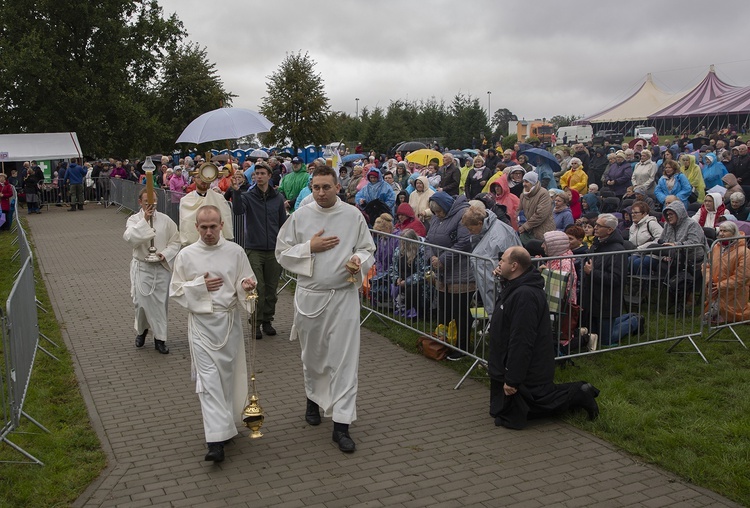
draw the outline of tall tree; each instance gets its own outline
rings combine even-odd
[[[506,108],[502,108],[495,111],[492,121],[492,124],[496,126],[494,133],[494,137],[499,138],[500,135],[507,136],[509,131],[509,122],[518,120],[516,115]]]
[[[569,126],[576,120],[583,117],[579,116],[573,115],[568,116],[564,115],[554,115],[550,120],[556,130],[561,127]]]
[[[165,19],[157,2],[152,0],[15,0],[0,2],[0,107],[5,111],[0,117],[0,132],[46,132],[66,130],[77,131],[84,152],[101,155],[118,154],[124,156],[144,146],[144,133],[149,133],[152,81],[163,57],[182,38],[182,25],[175,16]]]
[[[487,117],[477,98],[473,98],[459,93],[454,98],[450,107],[450,115],[447,121],[447,131],[446,146],[453,148],[461,149],[472,146],[472,138],[480,139],[483,134],[490,132],[490,129],[487,123]]]
[[[270,132],[262,137],[268,144],[284,144],[290,141],[295,148],[300,148],[309,143],[316,144],[326,144],[331,136],[330,125],[327,119],[329,112],[329,100],[325,93],[322,75],[315,73],[315,63],[307,53],[299,52],[295,54],[287,54],[277,71],[267,78],[267,94],[262,100],[261,112],[275,125]]]
[[[216,65],[208,60],[206,50],[197,44],[188,43],[171,49],[165,59],[156,93],[159,128],[152,138],[156,141],[155,151],[158,147],[173,144],[181,132],[194,118],[207,111],[231,104],[234,95],[225,90],[216,70]]]

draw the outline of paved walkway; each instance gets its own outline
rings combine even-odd
[[[40,266],[67,344],[74,356],[78,378],[93,422],[109,458],[109,466],[77,502],[75,506],[158,507],[197,506],[371,507],[536,506],[736,506],[727,500],[638,461],[589,434],[555,421],[540,422],[521,432],[496,428],[487,414],[488,389],[470,380],[454,392],[458,374],[424,358],[405,352],[380,336],[363,329],[358,418],[351,430],[358,447],[356,454],[344,455],[331,443],[331,422],[314,428],[304,424],[304,399],[298,344],[287,341],[292,313],[292,296],[285,291],[279,300],[276,325],[280,335],[257,342],[259,398],[267,415],[261,439],[249,440],[247,428],[227,447],[227,460],[218,465],[202,461],[205,450],[199,404],[190,379],[185,313],[176,305],[170,305],[170,355],[162,356],[151,347],[135,350],[128,273],[130,253],[122,237],[126,214],[89,204],[83,212],[68,213],[58,207],[28,219]]]

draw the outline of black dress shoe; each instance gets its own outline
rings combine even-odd
[[[261,323],[262,332],[266,335],[270,336],[274,336],[277,335],[277,332],[270,322],[263,322],[265,323]]]
[[[600,391],[589,383],[585,383],[580,389],[584,396],[584,400],[581,405],[586,411],[588,415],[588,419],[592,421],[597,419],[599,415],[599,408],[595,398],[599,395]]]
[[[224,445],[221,443],[208,443],[208,452],[205,457],[205,461],[221,462],[225,459],[224,449]]]
[[[263,335],[260,327],[257,327],[255,331],[255,339],[257,340],[261,340],[263,337]]]
[[[144,346],[146,337],[148,332],[147,328],[143,333],[136,336],[135,341],[135,345],[138,349]]]
[[[161,354],[168,354],[169,350],[165,342],[165,341],[160,340],[156,339],[154,341],[155,345],[155,349]]]
[[[307,399],[307,404],[305,416],[305,420],[309,425],[314,426],[320,425],[321,421],[321,418],[318,404],[317,404],[309,399]]]
[[[340,451],[347,453],[351,453],[355,451],[356,447],[354,442],[349,435],[348,432],[334,430],[332,436],[333,441],[338,444]]]

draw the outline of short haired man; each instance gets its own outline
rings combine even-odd
[[[264,333],[272,337],[277,333],[272,324],[278,299],[276,293],[281,273],[281,267],[275,257],[276,240],[280,229],[287,217],[283,196],[270,185],[271,175],[271,167],[266,162],[257,162],[254,173],[256,185],[242,194],[240,190],[240,182],[233,181],[232,209],[235,215],[245,215],[245,233],[244,246],[251,266],[257,278],[258,297],[257,302],[257,319],[259,326],[256,332],[256,339],[261,339]]]
[[[245,293],[253,290],[256,285],[255,277],[242,247],[222,237],[223,222],[220,209],[212,205],[205,205],[196,211],[194,228],[198,231],[199,239],[179,252],[176,258],[170,288],[170,298],[188,310],[188,338],[191,356],[191,372],[201,404],[205,437],[209,449],[204,460],[218,462],[224,461],[224,444],[238,433],[236,424],[241,418],[248,392],[247,371],[240,306],[245,300]]]
[[[495,419],[495,425],[518,430],[524,428],[528,418],[549,416],[568,409],[584,408],[592,420],[598,416],[599,410],[595,398],[600,393],[594,386],[583,381],[554,385],[555,353],[543,276],[532,266],[530,254],[522,247],[513,245],[503,253],[494,274],[505,282],[497,299],[490,326],[490,347],[488,367],[490,378],[490,413]]]
[[[165,214],[156,211],[157,200],[155,195],[152,204],[148,204],[147,189],[143,188],[139,194],[138,200],[141,210],[128,218],[123,238],[132,248],[132,257],[130,266],[131,294],[135,308],[135,318],[134,327],[137,333],[134,345],[138,348],[143,347],[149,328],[153,332],[155,348],[160,354],[168,354],[169,350],[166,344],[167,336],[167,324],[168,296],[172,265],[180,247],[180,238],[177,226],[171,218]],[[159,259],[158,263],[145,261],[152,239]]]
[[[604,254],[590,257],[584,264],[581,291],[582,307],[584,311],[584,322],[592,333],[598,333],[602,345],[612,345],[612,329],[615,319],[621,315],[621,307],[623,299],[623,291],[622,280],[626,265],[627,255],[618,255],[614,253],[625,250],[623,238],[617,229],[618,223],[618,218],[609,213],[599,214],[594,225],[594,241],[588,252]]]
[[[363,216],[357,208],[342,202],[337,195],[340,189],[335,170],[325,165],[315,170],[312,177],[312,192],[315,203],[299,208],[281,227],[276,246],[276,256],[281,266],[298,275],[295,296],[295,309],[291,338],[300,340],[307,405],[305,419],[309,425],[319,425],[321,421],[319,407],[323,408],[325,416],[333,418],[334,426],[332,438],[342,452],[352,453],[356,446],[349,434],[349,426],[356,418],[356,404],[360,340],[359,314],[360,308],[358,291],[366,274],[374,261],[375,246]]]

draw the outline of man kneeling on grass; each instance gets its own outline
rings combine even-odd
[[[491,387],[490,415],[495,418],[495,425],[519,430],[525,427],[527,419],[545,417],[570,409],[582,408],[586,410],[591,421],[597,418],[599,410],[595,399],[600,392],[590,383],[583,381],[554,385],[555,353],[543,276],[532,265],[529,253],[522,247],[514,246],[504,252],[494,273],[505,281],[496,302],[491,322],[490,339],[489,370]]]

